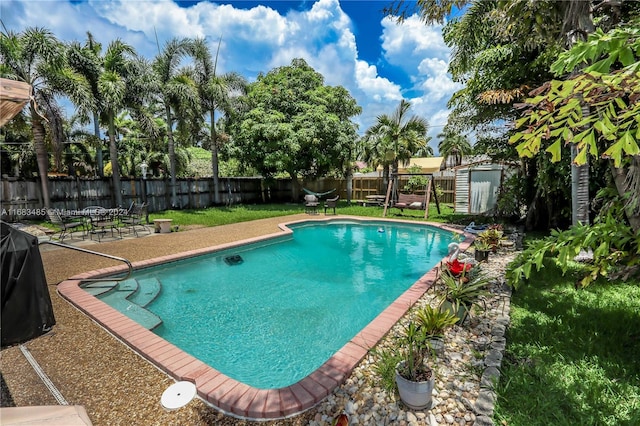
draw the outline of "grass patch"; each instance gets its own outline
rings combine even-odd
[[[202,209],[169,210],[152,213],[148,216],[151,223],[154,219],[173,219],[172,225],[178,225],[182,226],[195,225],[206,226],[208,227],[249,221],[267,218],[297,214],[304,212],[304,208],[299,206],[286,204],[263,204],[259,205],[236,205],[228,207],[214,207]]]
[[[260,219],[304,213],[305,209],[303,204],[286,203],[288,204],[271,204],[237,205],[226,207],[216,207],[194,210],[169,210],[150,214],[150,221],[154,219],[173,219],[173,224],[182,226],[193,225],[214,226]],[[475,219],[471,216],[463,215],[453,213],[453,206],[448,204],[441,204],[441,210],[439,214],[434,203],[430,207],[428,221],[444,223],[453,223],[466,224]],[[379,218],[383,218],[383,207],[365,207],[354,204],[348,205],[346,201],[340,201],[336,209],[337,213],[343,215],[352,215]],[[389,209],[386,218],[409,220],[424,221],[424,210],[405,210],[401,212],[396,209]],[[324,210],[322,202],[317,211],[322,214]]]
[[[498,391],[495,418],[497,424],[521,425],[640,425],[640,282],[618,282],[598,281],[585,289],[574,289],[579,265],[565,276],[551,261],[540,272],[533,274],[528,284],[513,293],[511,304],[511,323]]]
[[[240,204],[231,206],[213,207],[202,209],[168,210],[149,214],[150,223],[155,219],[173,219],[172,225],[176,225],[182,228],[191,225],[208,227],[275,217],[305,213],[304,203],[282,203],[280,204]],[[443,223],[462,224],[466,225],[472,221],[479,223],[480,218],[468,215],[455,214],[451,204],[441,204],[439,214],[434,203],[430,204],[428,221]],[[364,207],[355,203],[349,204],[345,201],[339,201],[336,211],[338,215],[350,215],[377,218],[383,218],[383,207],[374,206],[370,207]],[[424,221],[424,210],[407,210],[389,209],[386,217],[392,219]],[[44,220],[31,222],[56,230],[58,228]],[[317,211],[323,216],[324,210],[322,201]],[[327,212],[332,214],[332,209]]]

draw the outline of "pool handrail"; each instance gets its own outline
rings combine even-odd
[[[122,277],[100,278],[81,278],[77,281],[90,281],[94,282],[103,281],[117,282],[125,280],[130,277],[133,270],[133,267],[130,261],[124,258],[90,250],[74,246],[69,245],[55,241],[40,241],[38,245],[49,244],[74,250],[107,258],[114,260],[123,262],[127,265],[128,269],[126,275]]]

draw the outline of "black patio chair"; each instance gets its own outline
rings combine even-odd
[[[82,238],[84,241],[85,233],[87,229],[85,221],[81,218],[67,218],[60,215],[59,211],[55,209],[47,209],[47,215],[50,222],[58,227],[58,232],[51,235],[50,240],[52,240],[57,234],[57,238],[61,243],[68,235],[72,235],[75,230],[82,229]]]
[[[120,220],[123,226],[130,230],[128,232],[133,232],[136,237],[138,237],[138,232],[136,228],[141,228],[142,231],[146,231],[147,233],[151,233],[150,229],[144,221],[146,220],[148,206],[145,202],[141,205],[133,205],[129,212],[121,217]]]

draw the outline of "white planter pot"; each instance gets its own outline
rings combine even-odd
[[[435,383],[434,373],[429,381],[417,382],[408,380],[401,376],[396,369],[396,382],[402,402],[410,408],[414,410],[430,409],[432,404],[432,393]]]
[[[445,350],[444,342],[442,339],[438,338],[433,338],[435,339],[430,339],[429,342],[431,349],[436,356],[441,357],[444,355],[444,348]]]

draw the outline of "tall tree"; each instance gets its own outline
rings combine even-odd
[[[438,135],[441,140],[438,145],[440,155],[444,157],[445,164],[448,164],[448,159],[453,158],[453,166],[457,166],[461,165],[463,157],[471,154],[473,150],[471,144],[466,136],[449,131],[446,131]]]
[[[104,66],[104,57],[101,56],[102,47],[101,43],[97,42],[91,32],[87,32],[87,39],[83,45],[76,41],[71,43],[67,52],[67,58],[71,67],[84,77],[90,90],[90,95],[77,104],[78,112],[81,117],[87,117],[87,119],[82,121],[88,122],[89,116],[93,124],[93,144],[96,150],[96,171],[98,176],[103,177],[104,173],[102,138],[100,128],[100,115],[103,109],[103,103],[99,89],[99,78]]]
[[[154,92],[153,82],[148,75],[148,64],[138,58],[134,49],[117,38],[109,44],[105,53],[104,66],[100,75],[98,85],[100,96],[104,103],[104,111],[108,125],[109,149],[112,171],[113,188],[116,205],[122,206],[122,199],[120,173],[118,161],[118,151],[115,122],[117,115],[127,107],[130,114],[134,115],[140,120],[140,124],[144,131],[149,129],[152,124],[141,110],[145,97]]]
[[[168,151],[170,163],[171,195],[171,208],[179,207],[176,192],[176,157],[174,137],[174,115],[180,108],[197,108],[199,99],[197,87],[195,81],[191,78],[189,70],[181,66],[181,62],[184,56],[188,54],[191,41],[187,39],[173,39],[168,41],[156,57],[153,63],[153,67],[158,83],[160,102],[163,106],[167,129]]]
[[[408,164],[411,157],[428,142],[428,124],[427,120],[416,115],[409,116],[409,111],[411,107],[411,103],[403,99],[391,116],[386,114],[378,116],[375,124],[367,130],[365,136],[369,142],[375,146],[370,150],[384,156],[383,164],[390,164],[392,173],[397,175],[399,163]]]
[[[279,173],[287,173],[294,182],[293,199],[298,200],[300,179],[321,177],[332,171],[344,169],[356,138],[356,125],[349,119],[362,111],[344,87],[325,86],[323,76],[315,71],[302,59],[293,59],[290,65],[277,68],[264,75],[260,75],[255,83],[250,85],[246,100],[248,110],[241,114],[231,133],[235,142],[240,148],[242,161],[254,167],[265,176],[269,177]]]
[[[219,145],[217,128],[216,111],[225,116],[229,115],[234,108],[234,100],[245,93],[247,83],[243,77],[236,73],[231,72],[219,75],[217,71],[217,64],[221,40],[221,38],[214,59],[204,39],[197,39],[192,43],[191,54],[195,60],[197,82],[200,95],[202,112],[208,115],[210,130],[210,145],[212,156],[212,167],[214,186],[214,204],[220,204],[219,161]]]
[[[640,173],[637,168],[640,163],[640,149],[638,145],[640,130],[637,119],[640,109],[640,32],[637,20],[626,28],[615,29],[607,33],[597,31],[589,36],[587,41],[576,44],[572,49],[560,56],[553,68],[560,76],[573,71],[585,62],[588,66],[567,80],[553,80],[536,89],[522,106],[526,114],[516,122],[516,127],[519,131],[512,136],[511,143],[518,143],[518,152],[525,157],[535,155],[543,149],[552,155],[551,161],[559,161],[562,157],[562,150],[565,145],[575,146],[576,154],[572,161],[580,165],[584,165],[589,157],[610,159],[614,182],[621,198],[626,200],[624,211],[630,224],[636,233],[640,228]],[[583,104],[589,105],[596,113],[584,114]]]
[[[47,29],[34,27],[17,34],[10,31],[0,33],[0,76],[25,82],[32,86],[33,96],[30,102],[31,123],[41,185],[43,203],[46,208],[50,207],[50,197],[48,185],[48,173],[49,163],[48,152],[45,144],[46,126],[53,142],[61,145],[64,135],[61,111],[56,102],[55,95],[65,95],[76,101],[86,97],[87,89],[81,78],[66,65],[64,45]]]

